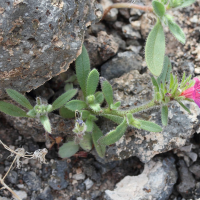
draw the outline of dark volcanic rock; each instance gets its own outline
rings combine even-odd
[[[10,87],[15,89],[23,93],[28,91],[41,85],[48,80],[57,75],[67,70],[70,63],[72,63],[81,52],[81,47],[83,40],[86,27],[100,18],[102,14],[102,10],[95,2],[95,0],[41,0],[11,0],[9,1],[0,1],[0,85],[0,99],[5,98],[6,95],[4,89]]]
[[[180,194],[185,198],[189,199],[193,197],[193,192],[195,189],[195,180],[192,174],[187,167],[184,161],[182,160],[180,160],[179,163],[180,167],[179,168],[179,173],[181,181],[177,186],[177,189]]]

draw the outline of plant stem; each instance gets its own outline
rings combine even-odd
[[[133,114],[153,107],[159,104],[155,103],[155,102],[154,98],[152,101],[148,102],[148,103],[137,107],[129,110],[112,110],[108,108],[106,108],[102,109],[102,112],[98,114],[101,114],[99,115],[104,114],[110,114],[119,116],[123,117],[129,113]]]
[[[150,6],[143,6],[135,4],[129,3],[115,3],[117,4],[113,4],[104,10],[104,13],[102,19],[104,19],[104,18],[112,8],[133,8],[145,11],[147,12],[148,11],[153,12],[153,8]]]

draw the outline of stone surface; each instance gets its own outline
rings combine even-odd
[[[159,159],[156,161],[151,160],[149,163],[145,164],[145,166],[144,170],[141,175],[135,176],[127,176],[123,179],[117,184],[116,185],[116,189],[113,190],[115,191],[106,190],[105,192],[105,196],[107,200],[148,200],[152,199],[157,200],[167,200],[172,192],[174,184],[176,183],[177,177],[177,173],[176,168],[174,162],[174,158],[170,157],[168,158],[163,159],[165,160]]]
[[[109,80],[114,78],[119,77],[125,73],[126,73],[132,70],[141,70],[142,68],[142,59],[139,55],[132,53],[134,52],[127,51],[126,52],[120,53],[119,53],[114,57],[110,60],[101,66],[101,76]]]
[[[119,48],[119,46],[117,42],[114,40],[116,40],[112,35],[108,35],[105,31],[100,31],[97,35],[97,37],[92,36],[88,36],[85,41],[85,45],[89,55],[91,67],[97,67],[99,66],[112,57],[116,54]]]
[[[189,169],[191,173],[192,171],[192,174],[194,174],[196,179],[198,179],[199,181],[200,177],[200,162],[196,162],[190,166]]]
[[[91,179],[87,178],[84,182],[85,186],[86,186],[86,190],[88,190],[92,187],[94,183]]]
[[[141,39],[141,35],[140,34],[138,30],[137,32],[137,30],[133,28],[131,24],[127,24],[129,25],[126,25],[122,27],[122,31],[125,37],[131,39]]]
[[[44,134],[45,132],[43,127],[41,123],[38,119],[28,118],[23,118],[13,117],[6,115],[3,114],[8,122],[10,122],[15,129],[18,130],[20,134],[26,137],[31,137],[37,142],[45,142],[46,140],[46,138]],[[69,134],[73,134],[72,130],[74,126],[74,120],[65,120],[60,116],[53,113],[51,113],[48,115],[52,126],[52,134],[54,134],[54,136],[61,136]]]
[[[147,163],[151,158],[160,153],[166,152],[171,150],[175,148],[179,148],[185,145],[186,141],[191,138],[194,133],[196,128],[198,127],[199,121],[197,117],[200,113],[198,106],[194,103],[185,102],[187,106],[191,109],[191,114],[189,114],[181,107],[176,103],[174,102],[169,105],[169,122],[167,126],[163,127],[163,131],[159,133],[155,133],[136,129],[132,128],[128,128],[124,136],[117,142],[111,146],[107,147],[106,156],[102,162],[109,162],[113,160],[120,160],[128,158],[132,156],[137,156],[142,162]],[[153,98],[152,95],[153,95],[152,86],[150,82],[150,77],[147,73],[141,74],[134,70],[126,74],[125,74],[119,78],[116,78],[110,81],[113,87],[115,101],[121,101],[121,108],[131,107],[138,106],[147,102]],[[159,107],[138,114],[134,116],[144,119],[149,120],[161,126],[162,126],[161,119],[161,112]],[[101,118],[101,122],[99,126],[103,132],[105,134],[116,127],[116,124],[112,123],[104,118]]]
[[[179,167],[178,169],[180,177],[180,182],[177,186],[177,190],[182,196],[183,197],[187,199],[189,199],[193,197],[193,193],[195,188],[195,180],[192,174],[187,167],[184,161],[183,160],[179,160]]]
[[[6,179],[11,183],[14,184],[18,183],[17,182],[18,175],[16,171],[12,171],[7,175]]]
[[[18,196],[18,198],[19,196],[21,200],[26,200],[27,198],[27,193],[24,191],[17,190],[13,190]],[[17,198],[13,198],[16,200],[17,200]]]
[[[60,190],[65,189],[68,185],[68,181],[66,181],[66,178],[69,176],[67,175],[69,172],[69,167],[66,161],[65,160],[63,161],[57,161],[53,163],[51,167],[52,167],[52,173],[51,177],[48,181],[49,186],[55,190]]]
[[[23,176],[23,180],[26,184],[30,190],[35,191],[37,191],[41,189],[41,179],[37,176],[35,172],[31,171],[27,172],[25,172]]]
[[[23,93],[38,87],[51,78],[67,70],[70,63],[72,63],[80,53],[85,31],[87,26],[101,18],[102,14],[102,10],[95,0],[60,0],[37,0],[33,1],[29,0],[10,0],[9,2],[5,1],[0,1],[0,5],[2,12],[0,12],[0,84],[0,99],[3,99],[6,95],[4,89],[9,87]]]

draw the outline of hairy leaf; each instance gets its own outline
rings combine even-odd
[[[159,87],[158,83],[154,77],[155,76],[151,76],[151,80],[153,84],[153,85],[155,88],[155,92],[159,92]]]
[[[88,119],[86,121],[87,130],[85,131],[89,132],[92,132],[94,124],[94,122]]]
[[[68,119],[76,117],[75,116],[75,112],[68,109],[69,108],[61,107],[59,110],[59,112],[60,116],[64,118],[64,119]]]
[[[95,148],[98,154],[102,159],[105,155],[106,148],[105,145],[101,145],[96,142],[100,139],[98,138],[100,138],[104,135],[103,134],[102,132],[96,124],[94,124],[94,128],[92,133],[92,137]]]
[[[182,102],[178,101],[178,102],[183,109],[185,109],[188,113],[192,113],[191,112],[189,109],[189,108],[186,107]]]
[[[105,80],[103,81],[102,81],[101,85],[103,94],[104,94],[105,99],[109,106],[109,108],[112,103],[113,105],[113,92],[111,84],[106,80]]]
[[[77,89],[71,89],[73,90],[69,90],[67,91],[56,99],[53,103],[52,106],[52,110],[55,110],[61,107],[68,101],[73,97],[74,97],[77,92]]]
[[[87,80],[86,94],[87,96],[91,95],[95,95],[94,94],[97,88],[99,81],[99,74],[97,70],[95,69],[93,69],[89,74]]]
[[[100,104],[96,103],[92,103],[94,104],[89,104],[89,106],[93,111],[98,112],[101,110]]]
[[[168,108],[165,104],[165,106],[162,106],[161,114],[162,124],[165,126],[167,126],[168,122]]]
[[[12,104],[2,101],[0,101],[0,111],[8,115],[16,117],[29,117],[26,113],[25,111],[24,111],[20,108]]]
[[[33,107],[25,96],[16,91],[12,89],[6,89],[7,94],[14,100],[21,105],[26,108],[30,110],[34,108]]]
[[[161,132],[162,130],[162,128],[158,125],[152,122],[148,121],[139,120],[141,125],[141,129],[143,129],[147,131],[154,132]]]
[[[108,119],[109,119],[118,124],[121,124],[123,121],[123,117],[117,116],[118,115],[105,114],[100,115]]]
[[[74,142],[75,141],[72,141],[65,143],[59,148],[59,152],[58,153],[61,158],[68,158],[74,155],[79,149],[79,145]]]
[[[123,121],[120,125],[119,124],[116,128],[116,129],[111,131],[104,136],[99,139],[98,143],[102,145],[109,145],[113,144],[119,140],[124,134],[127,128],[127,123],[125,117]]]
[[[49,133],[51,133],[51,126],[48,116],[44,115],[40,116],[40,121],[42,124],[45,130]]]
[[[170,17],[172,16],[167,17],[169,15],[166,15],[167,19],[168,19],[168,26],[170,31],[178,41],[179,41],[183,44],[185,44],[186,39],[185,35],[183,31],[177,23],[176,25],[176,22]]]
[[[81,140],[79,144],[83,150],[84,149],[86,151],[90,151],[92,148],[92,143],[93,145],[92,140],[92,135],[91,134],[86,132],[84,136],[83,135],[83,140]]]
[[[65,92],[66,91],[73,89],[73,83],[67,83],[64,88]]]
[[[72,100],[68,102],[65,104],[65,107],[72,111],[80,110],[86,108],[87,106],[87,105],[84,101],[78,100]]]
[[[163,28],[160,21],[158,20],[156,24],[148,36],[145,48],[145,58],[147,65],[149,69],[153,75],[158,76],[161,74],[163,66],[165,50],[165,37],[164,33]]]
[[[102,104],[104,100],[104,96],[102,92],[96,92],[95,95],[95,99],[97,103]]]
[[[165,55],[163,69],[161,74],[160,75],[157,79],[158,84],[160,84],[162,82],[164,83],[169,81],[170,77],[170,73],[172,69],[170,59],[166,56]]]
[[[164,4],[161,2],[154,0],[152,3],[153,8],[155,13],[158,17],[163,17],[166,11]]]
[[[76,72],[78,83],[79,83],[84,96],[85,98],[86,96],[86,90],[87,78],[90,71],[90,62],[88,54],[86,49],[83,44],[82,48],[82,52],[78,57],[76,60],[75,64],[76,66]]]

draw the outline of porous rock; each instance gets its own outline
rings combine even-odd
[[[168,158],[163,159],[165,160],[159,159],[156,161],[151,160],[149,163],[145,164],[145,166],[144,170],[141,175],[135,176],[127,176],[120,181],[116,186],[116,190],[115,188],[114,191],[106,190],[105,192],[105,196],[107,200],[143,200],[145,199],[164,200],[168,199],[171,193],[172,193],[173,187],[176,182],[177,178],[177,173],[176,168],[174,162],[174,158],[170,157]]]
[[[163,127],[163,131],[158,133],[149,132],[144,130],[140,130],[135,128],[128,128],[126,132],[122,138],[117,142],[111,146],[107,147],[106,156],[104,160],[98,160],[104,162],[109,162],[113,160],[120,160],[128,158],[132,156],[137,156],[142,162],[146,163],[152,159],[155,155],[169,151],[175,148],[179,148],[185,145],[186,141],[191,138],[195,131],[195,128],[198,127],[199,121],[197,117],[200,113],[198,106],[194,103],[190,102],[184,102],[191,110],[191,114],[189,114],[181,107],[175,101],[169,105],[169,121],[167,126]],[[121,101],[121,108],[132,107],[141,105],[147,102],[153,98],[152,86],[150,82],[150,77],[147,73],[141,74],[136,70],[134,70],[126,74],[125,74],[119,78],[116,78],[110,81],[113,87],[115,101]],[[135,117],[141,118],[145,120],[149,120],[161,126],[162,126],[161,118],[161,114],[160,107],[147,110],[143,113],[136,114]],[[117,125],[109,121],[109,124],[107,119],[102,118],[101,122],[100,127],[104,134],[114,129]]]
[[[102,8],[97,4],[95,0],[41,0],[12,0],[8,1],[0,1],[0,6],[1,10],[0,15],[0,99],[4,99],[6,95],[4,89],[7,88],[12,88],[23,93],[38,87],[51,78],[67,70],[70,63],[72,63],[80,53],[85,31],[87,26],[101,18],[102,14]]]
[[[101,75],[105,78],[109,80],[114,78],[119,77],[125,73],[126,73],[132,70],[138,70],[138,71],[142,69],[142,60],[141,56],[137,55],[130,51],[125,51],[127,52],[119,53],[114,57],[110,60],[101,66]]]

